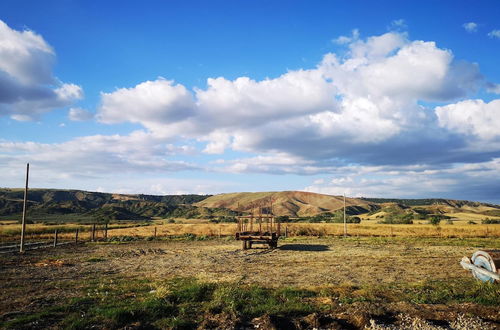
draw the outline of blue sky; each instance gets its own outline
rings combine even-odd
[[[24,163],[31,162],[33,187],[69,188],[129,193],[213,193],[237,191],[298,190],[372,197],[440,197],[500,202],[500,65],[500,4],[494,1],[144,1],[3,1],[0,7],[0,186],[22,187]]]

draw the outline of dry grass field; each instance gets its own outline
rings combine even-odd
[[[483,237],[500,238],[500,225],[489,225],[479,224],[473,225],[465,223],[433,225],[425,224],[399,225],[378,224],[373,221],[366,221],[360,224],[348,224],[348,235],[353,236],[399,237],[425,237],[464,238]],[[153,236],[156,228],[157,236],[174,236],[190,234],[201,236],[215,237],[222,236],[234,236],[237,228],[236,224],[216,224],[198,220],[187,220],[186,223],[166,223],[166,221],[156,221],[149,225],[125,224],[113,224],[109,226],[108,238],[126,236],[142,238]],[[75,230],[79,227],[81,239],[86,239],[90,237],[91,225],[66,224],[62,225],[50,225],[36,224],[27,226],[28,239],[51,239],[56,228],[60,231],[59,236],[63,239],[73,238]],[[343,236],[343,224],[329,223],[290,223],[282,225],[282,234],[287,229],[288,236]],[[18,239],[20,231],[20,224],[5,224],[0,226],[0,240],[5,241]],[[98,237],[103,237],[103,226],[99,226]]]
[[[241,251],[239,242],[231,238],[213,238],[186,236],[127,242],[104,242],[73,245],[18,254],[0,255],[0,327],[12,329],[31,328],[114,329],[167,328],[218,328],[303,329],[320,328],[343,329],[403,329],[418,325],[422,329],[494,329],[500,327],[500,287],[477,282],[457,264],[462,256],[469,255],[478,248],[500,249],[500,238],[490,238],[348,237],[292,237],[281,240],[278,249],[258,248]],[[193,232],[194,225],[162,225],[164,231],[178,229]],[[129,234],[151,228],[113,229]],[[232,230],[230,225],[222,226],[228,233]],[[218,227],[204,226],[204,232]]]

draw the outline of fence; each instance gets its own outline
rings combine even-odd
[[[53,234],[49,235],[45,234],[40,236],[37,241],[32,241],[24,242],[23,247],[23,251],[54,247],[70,244],[77,244],[81,242],[88,241],[94,242],[101,240],[107,240],[108,236],[108,225],[106,224],[98,226],[97,224],[92,224],[90,229],[88,232],[88,236],[86,239],[81,235],[86,231],[81,231],[78,227],[74,232],[72,237],[68,239],[68,231],[62,231],[58,229],[54,230]],[[7,253],[17,252],[21,250],[21,243],[11,242],[0,243],[0,254]],[[50,236],[44,239],[43,240],[42,236]],[[61,234],[64,234],[64,238],[61,238]],[[155,228],[155,237],[156,235],[156,226]]]

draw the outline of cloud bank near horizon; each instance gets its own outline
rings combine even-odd
[[[205,88],[190,89],[169,79],[161,78],[101,93],[101,101],[95,115],[81,108],[69,109],[69,119],[78,121],[94,119],[103,124],[135,123],[142,128],[127,135],[93,135],[52,144],[0,140],[0,168],[10,174],[23,161],[37,162],[50,183],[62,175],[77,181],[85,177],[96,182],[105,175],[117,176],[116,169],[133,177],[146,173],[158,175],[186,170],[225,173],[291,174],[325,176],[303,189],[326,193],[350,192],[355,195],[390,197],[396,194],[407,197],[463,193],[463,187],[469,187],[473,197],[484,198],[500,193],[499,169],[500,153],[500,99],[485,101],[476,96],[479,91],[494,93],[496,84],[483,77],[477,64],[455,59],[451,50],[439,48],[433,41],[411,40],[405,32],[391,32],[361,39],[359,31],[353,30],[352,35],[334,39],[346,49],[344,56],[328,52],[314,68],[287,71],[280,76],[257,81],[245,76],[230,81],[223,77],[209,78]],[[33,119],[50,110],[70,105],[84,95],[80,86],[58,82],[51,74],[55,53],[42,37],[31,31],[14,31],[0,21],[0,38],[14,42],[12,47],[0,46],[0,115],[8,115],[17,120]],[[205,161],[207,156],[220,158],[216,161]]]

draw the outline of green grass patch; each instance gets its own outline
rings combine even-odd
[[[472,278],[470,279],[430,280],[421,282],[409,283],[398,283],[360,286],[352,285],[344,285],[328,287],[321,290],[321,296],[330,296],[332,300],[347,304],[361,301],[365,301],[377,303],[400,302],[402,301],[417,304],[447,304],[470,303],[491,306],[500,306],[500,285],[480,282]]]
[[[323,313],[333,309],[335,305],[327,302],[331,301],[347,305],[358,302],[372,302],[381,304],[402,301],[417,304],[445,304],[468,303],[491,306],[500,306],[500,286],[478,282],[473,279],[468,280],[430,281],[414,283],[397,283],[370,285],[345,284],[320,288],[314,290],[290,287],[280,288],[272,288],[243,284],[237,282],[213,283],[202,282],[192,278],[177,278],[155,283],[145,279],[121,279],[93,280],[82,289],[81,297],[69,299],[59,305],[48,307],[28,315],[18,315],[11,319],[0,324],[0,328],[12,329],[50,327],[73,329],[104,328],[122,328],[130,326],[152,329],[170,328],[174,329],[197,328],[208,315],[232,315],[241,325],[256,317],[266,315],[289,318],[297,318],[313,313]]]
[[[226,312],[244,318],[252,318],[266,314],[284,316],[291,316],[303,315],[314,311],[314,306],[304,300],[304,298],[315,296],[315,292],[290,288],[276,289],[263,288],[255,285],[243,286],[232,283],[217,286],[213,293],[212,299],[208,305],[210,312],[215,313]]]
[[[467,280],[429,281],[408,286],[402,289],[402,292],[408,301],[419,304],[445,304],[469,302],[483,305],[500,306],[500,286],[497,284],[485,283],[473,279]]]

